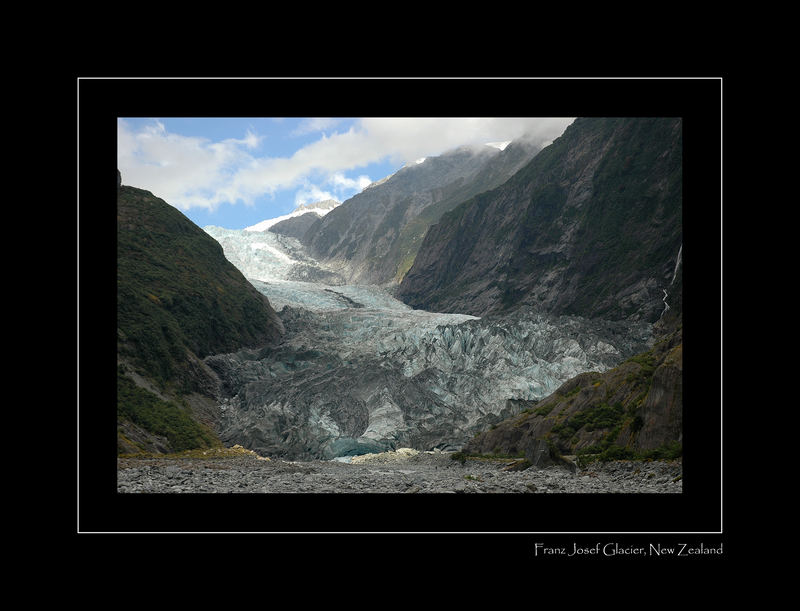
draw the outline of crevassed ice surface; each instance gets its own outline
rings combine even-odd
[[[227,259],[241,271],[249,279],[265,281],[289,280],[297,273],[297,268],[306,265],[316,266],[316,262],[305,255],[298,240],[267,231],[232,230],[214,226],[207,226],[202,228],[220,244]]]
[[[506,317],[480,319],[469,315],[413,310],[380,287],[336,284],[338,278],[304,253],[299,241],[270,233],[206,228],[221,244],[226,256],[277,309],[287,331],[282,343],[274,348],[208,357],[205,361],[218,373],[223,383],[223,441],[240,444],[264,455],[295,459],[332,458],[403,447],[420,449],[458,449],[476,433],[522,409],[508,399],[538,400],[552,393],[566,380],[588,370],[604,371],[648,345],[651,326],[592,321],[576,317],[554,317],[525,310]]]

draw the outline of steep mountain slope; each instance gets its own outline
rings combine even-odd
[[[427,228],[445,212],[478,193],[502,183],[536,154],[540,146],[522,139],[500,150],[495,146],[465,147],[405,167],[386,179],[378,182],[348,200],[311,226],[302,239],[312,255],[346,276],[350,283],[383,284],[399,281],[411,265]]]
[[[200,360],[211,354],[272,344],[282,336],[282,323],[268,302],[223,255],[220,245],[176,209],[147,191],[129,186],[118,186],[117,205],[117,340],[119,369],[118,410],[121,449],[132,451],[138,449],[164,450],[214,443],[213,427],[218,416],[215,400],[218,382],[213,373]]]
[[[339,205],[338,201],[330,199],[310,203],[297,205],[293,211],[285,215],[265,220],[245,228],[244,231],[253,232],[262,232],[271,229],[288,221],[289,224],[283,226],[292,226],[291,221],[300,217],[306,217],[310,212],[317,217],[322,217]]]
[[[278,234],[299,239],[303,237],[308,230],[321,216],[313,212],[306,212],[305,214],[281,221],[270,227],[268,231]]]
[[[675,457],[681,454],[683,414],[683,358],[682,327],[662,336],[651,349],[627,359],[609,371],[582,373],[566,382],[552,394],[539,402],[522,401],[517,403],[522,413],[503,422],[468,441],[462,450],[467,454],[488,454],[525,455],[531,462],[536,461],[544,440],[551,456],[574,455],[587,459],[632,458],[637,456],[659,458]]]
[[[682,126],[679,118],[580,118],[504,184],[478,195],[449,212],[429,228],[411,269],[404,277],[396,295],[415,308],[480,315],[512,310],[525,304],[551,313],[655,322],[664,310],[664,292],[670,283],[682,242]]]

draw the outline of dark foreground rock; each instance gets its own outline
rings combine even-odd
[[[678,493],[682,492],[682,463],[678,461],[618,461],[591,464],[573,471],[562,466],[519,470],[514,459],[468,459],[463,462],[452,460],[449,452],[418,452],[411,450],[355,457],[352,462],[261,460],[254,455],[220,459],[185,458],[118,458],[118,492],[123,493]]]

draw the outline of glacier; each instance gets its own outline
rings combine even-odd
[[[405,447],[421,450],[458,450],[477,433],[521,411],[526,405],[552,394],[566,380],[585,371],[603,371],[650,346],[652,330],[648,323],[635,324],[551,315],[525,308],[507,315],[479,318],[465,314],[428,312],[414,309],[394,298],[389,287],[346,284],[336,272],[308,256],[298,240],[266,231],[231,230],[209,225],[203,229],[219,242],[226,256],[273,305],[287,330],[280,345],[206,357],[205,362],[219,375],[221,390],[221,440],[226,443],[241,445],[262,455],[295,460],[332,459]]]

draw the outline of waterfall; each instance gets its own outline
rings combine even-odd
[[[670,287],[674,282],[677,274],[678,268],[681,262],[682,254],[682,244],[681,244],[677,258],[671,283],[670,282]]]
[[[678,268],[681,263],[682,255],[682,243],[677,256],[677,257],[672,279],[670,283],[670,287],[674,284],[677,274]],[[663,300],[665,307],[661,314],[660,318],[671,308],[667,302],[668,293],[666,289],[661,289],[664,291],[664,295]]]

